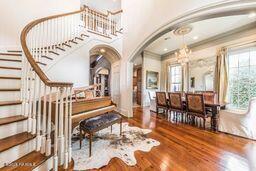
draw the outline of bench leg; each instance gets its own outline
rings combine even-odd
[[[89,134],[89,157],[91,157],[92,152],[92,148],[91,150],[92,146],[92,134]]]
[[[81,150],[82,142],[83,137],[81,127],[80,130],[80,148]]]
[[[122,120],[121,118],[120,125],[120,137],[122,134]]]

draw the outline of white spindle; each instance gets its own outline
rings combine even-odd
[[[43,90],[44,88],[43,103],[43,110],[42,125],[42,138],[41,153],[45,153],[46,151],[46,123],[47,107],[47,101],[46,103],[47,97],[46,98],[47,94],[47,87],[44,83]]]
[[[46,156],[49,156],[51,153],[51,119],[52,115],[51,117],[52,111],[52,88],[50,87],[48,98],[48,109],[47,124],[47,133],[46,148]],[[57,103],[56,104],[57,106]]]
[[[36,133],[37,131],[36,135],[37,133],[36,139],[37,137],[37,151],[40,151],[41,147],[41,140],[42,142],[41,137],[41,80],[38,80],[38,86],[37,84],[38,89],[37,98],[38,103],[37,104],[37,119],[36,117],[37,121],[36,119],[37,124],[37,128]]]
[[[59,88],[56,88],[56,92],[55,107],[55,123],[54,138],[54,159],[53,170],[56,171],[58,170],[58,124],[59,114],[58,110],[59,104],[58,100],[59,96]]]

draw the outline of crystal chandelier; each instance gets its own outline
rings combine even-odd
[[[188,63],[189,61],[189,57],[192,52],[185,43],[184,40],[184,34],[183,37],[183,44],[181,48],[176,52],[175,51],[176,61],[182,65],[184,65]]]

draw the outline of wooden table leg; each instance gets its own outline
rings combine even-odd
[[[211,126],[213,131],[218,131],[218,118],[219,120],[218,113],[218,107],[216,106],[214,107],[212,107],[212,115],[211,120],[212,120],[211,124],[213,124]]]

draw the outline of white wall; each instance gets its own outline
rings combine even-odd
[[[160,91],[160,87],[161,73],[161,56],[155,54],[149,53],[151,52],[144,51],[143,61],[142,68],[142,106],[150,106],[149,92],[153,93],[157,91]],[[158,72],[159,74],[159,80],[158,89],[147,89],[146,86],[146,73],[147,71],[151,71]]]
[[[104,13],[107,13],[108,10],[114,12],[119,11],[121,8],[121,0],[81,0],[81,4],[84,5],[86,5],[90,7],[91,8]]]
[[[80,1],[78,0],[22,0],[0,0],[0,12],[1,10],[0,19],[0,49],[11,48],[15,48],[19,47],[20,43],[20,34],[22,30],[27,24],[33,20],[51,15],[64,13],[79,10],[80,6]]]
[[[121,55],[121,48],[122,46],[121,39],[116,39],[115,41],[111,42],[104,42],[99,39],[92,38],[92,39],[87,41],[84,45],[82,45],[76,49],[73,50],[70,54],[63,57],[55,64],[48,69],[47,72],[47,76],[49,76],[51,80],[57,81],[61,81],[70,82],[74,83],[74,87],[78,87],[87,86],[89,85],[90,67],[90,55],[89,51],[94,47],[97,45],[108,45],[112,47],[118,51]]]
[[[60,61],[56,64],[48,71],[47,70],[47,74],[50,78],[50,80],[67,82],[71,82],[74,83],[74,87],[79,87],[88,86],[89,84],[89,77],[90,71],[89,73],[90,63],[90,58],[89,51],[86,46],[84,46],[74,52],[70,55],[67,56]]]

